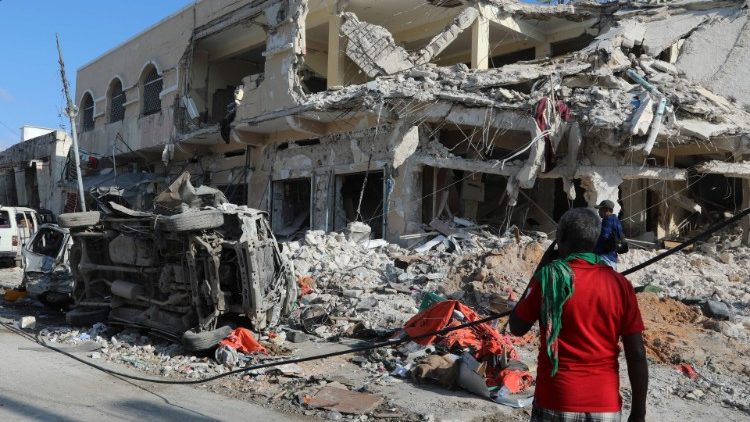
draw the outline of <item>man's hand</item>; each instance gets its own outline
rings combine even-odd
[[[628,421],[631,422],[644,422],[646,413],[646,401],[648,386],[648,367],[642,334],[639,332],[622,337],[627,366],[628,374],[631,386],[632,396],[631,412]]]

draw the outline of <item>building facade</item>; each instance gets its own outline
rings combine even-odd
[[[22,135],[21,141],[0,153],[0,205],[25,206],[37,209],[47,209],[56,214],[63,212],[65,206],[66,196],[62,193],[61,184],[66,168],[67,157],[72,143],[70,136],[63,131],[32,127],[25,127],[21,129]]]
[[[674,237],[750,204],[748,153],[750,149],[747,82],[732,95],[724,83],[733,70],[719,63],[712,78],[693,66],[718,25],[730,25],[742,34],[748,17],[742,2],[682,2],[656,14],[637,2],[613,3],[576,2],[556,7],[492,0],[346,0],[203,0],[190,5],[79,69],[76,86],[81,148],[99,156],[109,156],[120,171],[149,172],[170,178],[188,169],[196,182],[221,188],[232,201],[269,211],[275,232],[288,236],[305,229],[340,230],[353,220],[367,221],[376,236],[403,243],[402,235],[417,233],[436,218],[461,217],[498,228],[516,223],[520,228],[552,232],[556,218],[571,206],[593,205],[604,199],[615,200],[629,236]],[[731,48],[711,60],[734,65],[747,58]],[[718,183],[731,195],[712,195]]]

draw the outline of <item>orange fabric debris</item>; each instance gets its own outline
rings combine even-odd
[[[14,302],[20,299],[27,297],[27,292],[24,290],[10,289],[5,291],[4,296],[5,301],[12,302]]]
[[[314,279],[308,275],[303,276],[302,274],[297,276],[300,289],[299,297],[301,297],[313,292],[314,291],[313,287],[315,283]]]
[[[266,349],[255,339],[251,331],[243,327],[240,327],[233,330],[225,339],[221,340],[219,344],[227,346],[237,350],[238,351],[245,354],[254,353],[267,353]]]
[[[533,375],[529,372],[516,369],[504,369],[499,372],[497,376],[487,378],[487,386],[505,386],[511,393],[515,394],[524,391],[532,385],[534,381]]]
[[[479,360],[491,355],[501,355],[506,352],[509,359],[517,359],[518,355],[508,337],[502,335],[495,329],[487,323],[477,325],[450,332],[442,336],[438,343],[450,349],[455,346],[459,348],[471,347],[475,352],[475,357]],[[441,330],[449,326],[456,326],[481,319],[472,309],[456,300],[446,300],[435,304],[411,318],[403,328],[409,336],[414,337]],[[437,341],[437,336],[431,336],[415,341],[422,345],[428,345]],[[460,312],[464,317],[463,321],[452,319],[455,311]]]

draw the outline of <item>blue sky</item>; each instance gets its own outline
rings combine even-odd
[[[66,1],[54,0],[0,0],[0,151],[19,141],[19,128],[25,124],[53,128],[69,128],[69,120],[60,112],[64,107],[64,98],[58,71],[55,32],[60,34],[64,57],[69,79],[74,86],[76,70],[82,65],[192,2],[191,0],[129,0],[125,1],[79,0]]]

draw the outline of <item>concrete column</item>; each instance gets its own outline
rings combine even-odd
[[[335,9],[329,18],[327,69],[327,86],[329,89],[333,86],[344,86],[344,69],[345,62],[344,43],[340,34],[341,17]]]
[[[604,200],[610,200],[614,202],[615,206],[614,214],[618,214],[620,210],[620,204],[618,203],[619,195],[619,186],[624,182],[619,174],[613,173],[604,174],[600,173],[593,173],[582,177],[581,176],[582,186],[585,190],[584,196],[589,206],[593,207]]]
[[[248,187],[248,206],[254,208],[267,211],[271,211],[268,201],[271,165],[274,157],[268,151],[268,147],[250,148],[251,168],[249,172],[250,176]]]
[[[15,185],[17,196],[17,204],[23,206],[27,205],[28,201],[26,186],[25,167],[20,166],[16,166],[14,169]]]
[[[659,212],[659,217],[657,229],[657,239],[663,239],[671,236],[676,230],[675,214],[673,208],[669,206],[668,202],[660,195],[658,208]]]
[[[311,229],[327,231],[332,230],[331,221],[331,217],[334,191],[335,187],[335,176],[333,168],[322,168],[316,170],[313,175],[311,194],[311,201],[312,205],[310,213],[310,219]]]
[[[488,69],[489,59],[489,22],[487,18],[480,15],[472,25],[472,39],[471,62],[472,69]]]
[[[49,209],[52,194],[51,187],[50,161],[46,165],[41,162],[37,163],[36,172],[37,188],[37,192],[39,200],[39,207]]]
[[[416,165],[410,157],[406,157],[399,167],[390,170],[392,189],[388,198],[387,225],[387,232],[384,237],[391,243],[400,243],[400,235],[416,231],[419,227],[421,221],[422,199],[422,170],[420,166]],[[419,128],[415,126],[406,131],[403,137],[402,144],[413,144],[419,142]],[[403,133],[396,129],[397,133]]]
[[[551,57],[551,44],[549,43],[544,43],[546,44],[542,44],[535,46],[535,58],[538,59],[543,59],[549,57]]]
[[[644,233],[647,228],[647,192],[646,188],[649,182],[642,179],[627,180],[621,185],[622,191],[622,196],[623,218],[622,222],[625,233],[629,236],[637,236]]]

